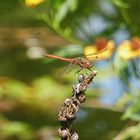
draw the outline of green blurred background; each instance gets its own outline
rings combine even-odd
[[[62,74],[68,64],[59,60],[47,59],[43,57],[43,53],[47,51],[52,54],[70,58],[83,56],[86,45],[95,44],[96,40],[102,38],[108,40],[112,39],[115,43],[115,51],[123,41],[136,37],[139,38],[140,32],[140,20],[139,16],[140,10],[140,1],[136,0],[90,0],[86,1],[82,0],[46,0],[38,4],[31,0],[29,1],[34,5],[27,5],[27,1],[21,0],[17,1],[11,0],[1,0],[0,5],[0,92],[0,140],[56,140],[60,139],[57,132],[60,125],[57,119],[57,115],[60,107],[65,99],[71,97],[72,93],[72,87],[76,82],[78,76],[74,74],[77,69],[73,69],[70,73]],[[86,93],[87,100],[82,106],[77,115],[77,119],[73,126],[75,131],[79,134],[81,140],[130,140],[140,140],[139,128],[140,112],[139,106],[140,98],[139,92],[140,86],[140,61],[139,57],[127,60],[120,58],[116,50],[109,59],[94,64],[94,69],[98,71],[98,74],[89,88]],[[140,43],[138,46],[140,48]]]

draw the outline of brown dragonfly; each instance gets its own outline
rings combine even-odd
[[[97,53],[95,53],[89,54],[83,57],[73,58],[66,58],[58,56],[53,55],[51,54],[45,53],[44,56],[49,58],[58,59],[63,61],[68,62],[72,64],[80,67],[80,69],[75,73],[79,73],[81,70],[85,69],[89,69],[87,70],[93,71],[91,70],[92,64],[92,63],[96,61],[101,60],[101,58],[97,55],[103,52],[109,50],[106,48],[102,50]],[[88,56],[89,57],[91,58],[92,56],[92,62],[88,60]]]

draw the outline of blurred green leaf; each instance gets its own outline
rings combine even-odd
[[[133,74],[134,74],[137,79],[140,79],[140,59],[138,58],[136,59],[134,59],[131,61],[130,62]]]
[[[78,0],[67,0],[63,2],[58,9],[57,14],[56,12],[55,20],[54,18],[55,25],[59,26],[59,25],[66,16],[68,13],[68,12],[72,12],[76,10],[78,2]]]
[[[1,84],[0,87],[0,95],[1,97],[6,96],[14,98],[23,98],[21,97],[25,96],[27,89],[27,88],[26,84],[22,83],[22,82],[10,79],[8,80],[7,80],[6,84]]]
[[[122,117],[124,119],[128,119],[129,118],[135,121],[140,121],[140,107],[139,109],[140,103],[140,98],[138,94],[137,96],[131,95],[133,96],[130,102],[129,103],[129,104],[126,111]]]
[[[115,5],[121,8],[128,8],[129,7],[129,3],[125,2],[127,1],[121,0],[111,0]]]
[[[140,132],[139,134],[140,130],[140,124],[133,126],[131,126],[129,127],[124,130],[123,133],[120,134],[119,139],[120,140],[139,140],[140,138]]]
[[[6,124],[1,128],[1,134],[5,136],[3,137],[9,138],[16,137],[20,139],[21,140],[30,140],[34,137],[33,134],[32,129],[26,124],[19,122],[11,122],[10,124],[10,122]]]
[[[124,85],[129,87],[129,79],[131,75],[131,73],[129,69],[128,61],[123,59],[124,58],[119,57],[118,54],[115,54],[114,62],[113,66],[114,64],[114,70],[116,73],[116,75],[117,73],[120,79],[121,79]]]
[[[59,26],[59,25],[63,19],[64,19],[67,14],[68,10],[67,3],[63,3],[60,8],[58,12],[55,17],[54,22],[55,20],[55,25]]]

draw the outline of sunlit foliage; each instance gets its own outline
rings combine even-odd
[[[56,119],[57,110],[62,101],[70,95],[71,86],[75,78],[73,73],[77,70],[72,70],[72,74],[66,74],[64,77],[60,75],[61,71],[65,70],[66,63],[61,62],[53,59],[45,59],[42,54],[47,51],[52,54],[64,57],[68,57],[72,58],[82,56],[93,62],[93,68],[98,70],[99,73],[95,81],[95,86],[89,90],[89,94],[90,98],[86,105],[92,107],[91,113],[87,111],[80,112],[79,120],[81,127],[77,126],[79,133],[82,132],[83,139],[93,139],[108,140],[113,139],[122,140],[131,139],[136,140],[140,139],[139,131],[140,127],[140,88],[139,84],[140,80],[140,20],[139,16],[140,10],[140,2],[137,0],[94,0],[42,0],[23,0],[15,1],[11,0],[7,1],[2,0],[0,6],[0,18],[1,16],[0,29],[1,33],[0,38],[0,99],[0,140],[10,140],[17,139],[22,140],[41,139],[39,140],[51,139],[55,140],[59,139],[56,132],[59,125]],[[101,110],[95,109],[98,105],[97,100],[101,101],[109,97],[107,101],[112,103],[106,106],[104,103]],[[88,123],[83,125],[80,121],[85,119],[87,115]],[[123,112],[122,118],[118,115],[118,110]],[[126,124],[125,120],[129,119],[130,123]],[[90,135],[87,135],[83,132],[90,132]],[[119,94],[116,99],[116,92]],[[110,83],[108,88],[106,84]],[[115,110],[115,113],[109,109]],[[102,114],[98,112],[103,111]],[[110,121],[111,125],[107,123]],[[25,29],[29,30],[28,33]],[[121,122],[120,118],[124,121]]]

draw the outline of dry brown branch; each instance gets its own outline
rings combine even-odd
[[[76,114],[80,107],[80,104],[86,100],[85,93],[85,92],[88,87],[88,86],[92,81],[95,76],[96,76],[97,72],[98,71],[93,71],[88,75],[86,76],[82,74],[80,74],[78,78],[78,82],[77,84],[73,86],[73,90],[72,92],[73,94],[71,98],[67,98],[64,102],[59,111],[58,118],[59,121],[61,125],[61,127],[58,131],[59,135],[61,138],[61,140],[78,140],[79,136],[76,132],[73,131],[71,127],[73,122],[76,118]]]

